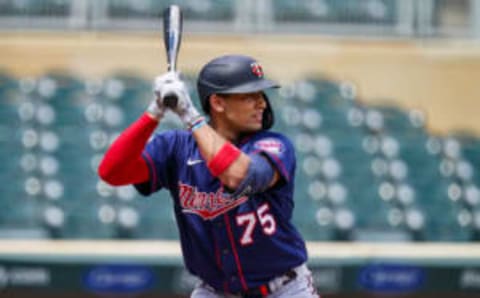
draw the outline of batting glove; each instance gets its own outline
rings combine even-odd
[[[185,125],[190,128],[195,121],[201,116],[200,114],[193,104],[185,83],[179,78],[178,73],[169,73],[159,77],[155,81],[155,91],[160,102],[167,95],[175,95],[177,98],[177,103],[175,107],[171,108],[173,112],[177,114]],[[165,106],[164,104],[161,105]]]
[[[155,99],[148,105],[147,112],[149,113],[158,120],[162,118],[166,110],[166,106],[163,103],[162,97],[166,94],[164,91],[166,85],[170,84],[178,79],[178,74],[173,72],[169,72],[155,78],[153,89],[155,95]]]

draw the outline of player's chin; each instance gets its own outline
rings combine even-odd
[[[260,130],[263,128],[263,124],[262,119],[261,117],[253,117],[242,123],[244,132],[255,132]]]
[[[255,132],[261,130],[263,126],[262,127],[262,123],[254,123],[256,124],[249,125],[247,129],[250,132]]]
[[[251,133],[256,132],[262,129],[262,124],[260,123],[252,122],[250,123],[244,123],[244,124],[241,129],[242,132],[245,133]]]

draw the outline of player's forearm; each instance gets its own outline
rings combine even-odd
[[[98,168],[98,173],[101,178],[108,183],[114,185],[122,185],[143,182],[149,180],[149,174],[148,167],[141,155],[146,143],[159,122],[146,113],[125,130],[112,144],[106,152]]]
[[[197,143],[200,152],[207,164],[210,164],[211,162],[228,141],[219,134],[210,126],[206,124],[194,131],[193,135]],[[240,151],[240,153],[218,177],[222,183],[222,184],[231,189],[235,189],[239,185],[246,175],[250,161],[249,156]]]

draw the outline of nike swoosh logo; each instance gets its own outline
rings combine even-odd
[[[189,158],[187,161],[187,165],[190,166],[194,166],[192,165],[198,164],[203,162],[203,160],[199,159],[193,160]]]

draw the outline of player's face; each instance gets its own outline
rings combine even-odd
[[[254,132],[262,129],[263,113],[267,106],[265,99],[262,92],[256,92],[252,93],[232,94],[222,96],[224,99],[224,124],[228,125],[232,130],[239,133]]]

